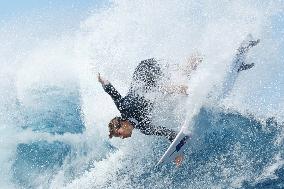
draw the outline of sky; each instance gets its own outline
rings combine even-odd
[[[85,9],[88,7],[99,5],[104,1],[102,0],[83,0],[85,1],[77,0],[23,0],[13,0],[7,1],[1,0],[0,3],[0,13],[1,17],[10,16],[13,14],[21,13],[31,11],[37,9],[47,9],[54,8],[54,9],[71,8]]]
[[[28,36],[24,32],[38,36],[45,39],[51,36],[61,35],[65,32],[71,32],[79,29],[80,22],[84,21],[87,17],[99,7],[106,5],[110,0],[0,0],[0,31],[6,31],[11,33],[15,30],[16,35]],[[282,10],[274,16],[272,25],[273,29],[272,37],[280,43],[279,49],[284,52],[284,12]],[[279,75],[283,76],[283,72],[281,68],[284,68],[282,61],[279,65],[278,72],[282,74],[275,74],[275,79],[271,78],[271,80],[276,82],[275,87],[277,92],[281,91],[280,99],[283,100],[284,88],[282,88],[284,81],[284,77],[279,77]],[[27,43],[31,43],[29,41],[18,37],[17,46],[21,46],[21,40],[24,48],[28,47]],[[279,103],[279,98],[276,98],[275,104]],[[8,23],[5,29],[5,23]]]
[[[0,0],[0,20],[3,21],[8,21],[11,19],[24,15],[29,15],[30,13],[46,11],[47,12],[52,12],[56,15],[60,15],[60,12],[65,12],[63,13],[69,12],[69,15],[73,14],[77,15],[86,16],[82,13],[92,10],[97,7],[102,6],[108,0],[8,0],[10,1],[4,0]]]
[[[0,0],[0,31],[3,33],[16,33],[15,35],[27,36],[27,33],[41,39],[48,38],[51,36],[65,36],[63,35],[73,33],[80,28],[80,24],[96,11],[98,9],[107,5],[108,0],[6,0]],[[17,43],[21,43],[24,39],[20,39]],[[2,38],[6,38],[3,35]]]

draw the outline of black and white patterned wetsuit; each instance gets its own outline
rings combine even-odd
[[[175,131],[168,129],[164,127],[159,127],[152,125],[151,118],[151,112],[153,105],[148,99],[147,101],[141,92],[142,91],[146,93],[156,87],[158,81],[162,75],[160,67],[154,59],[149,59],[141,62],[136,68],[133,75],[133,80],[130,87],[129,91],[125,97],[122,97],[118,91],[114,87],[111,83],[104,84],[103,87],[105,91],[110,95],[121,114],[122,119],[128,120],[133,125],[135,129],[139,129],[143,134],[148,135],[154,135],[163,136],[167,138],[171,141],[175,138],[177,134]]]

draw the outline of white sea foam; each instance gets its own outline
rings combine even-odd
[[[274,35],[274,19],[283,9],[283,3],[279,1],[258,3],[244,0],[233,2],[173,0],[141,1],[120,0],[111,2],[109,6],[96,11],[81,23],[81,27],[74,33],[63,36],[51,36],[47,39],[38,38],[38,43],[24,29],[11,31],[11,27],[4,27],[1,31],[1,59],[3,67],[0,84],[1,88],[0,113],[1,162],[0,185],[7,188],[13,188],[11,167],[15,157],[15,152],[18,144],[42,140],[50,142],[60,141],[71,145],[74,154],[82,149],[88,152],[86,156],[82,155],[66,160],[60,170],[52,176],[49,187],[54,188],[118,188],[123,187],[142,188],[146,186],[154,188],[161,188],[165,185],[175,186],[171,176],[155,172],[148,173],[148,177],[143,175],[152,166],[163,151],[154,148],[158,145],[162,146],[165,140],[151,136],[141,136],[140,132],[135,132],[133,138],[122,142],[117,139],[111,140],[110,144],[120,149],[104,157],[107,150],[103,147],[107,137],[107,123],[113,117],[119,114],[110,98],[104,93],[96,77],[98,72],[111,81],[122,94],[126,94],[134,69],[141,60],[153,57],[165,60],[170,64],[182,64],[191,53],[198,51],[203,55],[203,62],[191,78],[188,97],[177,97],[178,108],[174,109],[174,115],[187,117],[190,122],[204,104],[215,106],[208,96],[220,86],[238,46],[249,32],[262,42],[248,55],[248,61],[256,64],[252,70],[241,73],[230,96],[218,105],[242,113],[249,112],[266,118],[273,116],[278,120],[283,121],[283,90],[281,86],[283,82],[283,60],[281,55],[283,38],[276,41],[279,34]],[[55,135],[22,129],[23,118],[19,106],[34,109],[49,105],[39,100],[43,95],[32,92],[54,87],[66,89],[68,95],[70,91],[78,92],[81,105],[82,116],[86,129],[84,134],[73,134]],[[205,166],[198,167],[192,174],[196,176],[193,182],[185,184],[181,182],[179,186],[197,187],[222,187],[227,186],[240,187],[243,181],[253,179],[251,162],[242,170],[227,165],[225,160],[216,166],[222,170],[224,181],[219,186],[213,181],[210,173],[200,177],[205,170],[215,170],[217,161],[208,161]],[[258,178],[266,178],[273,174],[277,168],[283,164],[281,157],[275,163],[271,162]],[[237,159],[234,165],[241,165],[248,161],[249,157],[242,159],[236,145],[233,153]],[[93,160],[94,167],[84,170],[85,164]],[[177,130],[181,125],[166,125]],[[277,136],[279,146],[283,137]],[[71,168],[75,177],[68,173]],[[21,40],[21,47],[15,46]],[[141,181],[134,176],[141,176]],[[179,175],[177,170],[172,171]]]

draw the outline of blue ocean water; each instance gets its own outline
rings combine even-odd
[[[0,72],[0,152],[0,184],[2,188],[243,188],[284,188],[283,129],[283,82],[283,35],[284,27],[283,10],[284,4],[280,1],[269,2],[249,1],[228,2],[196,1],[129,1],[112,1],[90,13],[88,17],[81,20],[76,29],[69,27],[59,35],[45,28],[55,28],[43,21],[35,26],[32,17],[24,18],[29,20],[19,25],[19,20],[3,23],[1,29],[0,58],[3,66]],[[185,82],[189,87],[188,97],[177,95],[158,95],[159,107],[154,122],[178,131],[184,119],[190,119],[189,129],[193,135],[191,142],[185,153],[185,159],[181,167],[177,168],[174,164],[169,164],[157,169],[156,164],[169,145],[167,139],[143,135],[137,130],[130,139],[108,139],[107,124],[110,119],[119,114],[112,101],[103,91],[96,78],[98,72],[111,81],[123,95],[127,92],[135,66],[143,59],[155,57],[163,64],[177,68],[184,63],[186,58],[198,51],[203,58],[203,62],[190,79],[184,81],[178,71],[168,83],[172,84]],[[249,51],[246,61],[256,63],[254,68],[240,73],[230,94],[223,99],[218,98],[222,84],[239,45],[249,33],[261,40],[260,44]],[[49,15],[48,9],[44,14]]]
[[[213,187],[256,188],[283,188],[283,170],[282,166],[277,167],[274,171],[276,178],[265,178],[255,181],[256,176],[260,177],[264,170],[274,163],[277,164],[282,155],[283,144],[279,145],[275,144],[275,139],[281,132],[281,125],[271,118],[262,123],[251,116],[244,116],[238,113],[226,113],[210,109],[202,108],[201,112],[196,118],[195,126],[201,130],[199,134],[195,136],[193,140],[198,141],[195,147],[186,152],[186,159],[182,167],[176,170],[175,165],[168,165],[156,171],[154,167],[158,157],[146,155],[128,159],[130,165],[117,170],[117,174],[121,180],[130,179],[131,186],[163,188],[163,184],[156,186],[156,183],[163,183],[165,179],[169,182],[169,187],[185,188],[189,187],[206,188],[208,184]],[[57,174],[62,168],[64,163],[72,163],[73,156],[72,147],[66,143],[57,141],[53,142],[48,142],[44,140],[28,143],[21,143],[17,145],[16,158],[12,165],[13,177],[13,182],[24,188],[35,188],[40,187],[34,182],[40,174],[50,181],[43,181],[44,185],[48,186],[52,179],[52,175]],[[152,148],[154,154],[161,154],[166,148],[164,141],[157,141]],[[143,169],[138,172],[132,172],[132,164],[140,160],[139,165],[144,165]],[[91,171],[96,166],[96,162],[91,158],[90,162],[83,162],[90,165],[85,167],[84,171]],[[115,183],[112,177],[111,183],[97,186],[93,183],[95,188],[105,188],[112,187]],[[106,143],[104,147],[109,153],[114,153],[118,150]],[[65,170],[68,174],[72,174],[72,168]],[[86,156],[90,153],[86,150],[84,155]],[[50,127],[51,133],[54,127]],[[265,125],[266,130],[262,130]],[[245,175],[246,179],[242,180]]]

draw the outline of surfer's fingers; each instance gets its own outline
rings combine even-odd
[[[98,71],[97,78],[98,76],[98,80],[101,84],[102,82],[102,80],[99,72]]]

